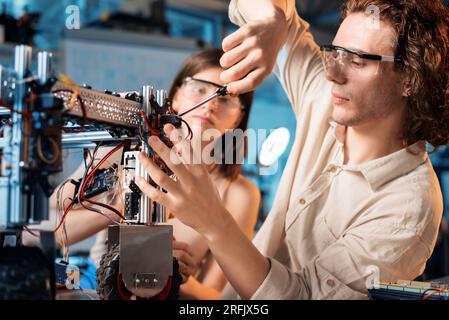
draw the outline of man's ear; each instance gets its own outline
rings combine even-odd
[[[404,80],[402,86],[402,96],[405,97],[410,97],[412,94],[412,89],[411,80],[408,78]]]

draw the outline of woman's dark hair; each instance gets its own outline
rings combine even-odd
[[[176,76],[169,91],[169,98],[172,102],[176,93],[187,77],[192,77],[196,74],[204,70],[212,68],[221,68],[220,63],[220,58],[224,53],[222,49],[212,49],[200,52],[188,58]],[[218,169],[221,175],[232,180],[236,178],[241,173],[241,160],[244,155],[246,150],[246,139],[243,141],[234,141],[232,137],[232,130],[225,133],[217,142],[221,144],[222,150],[221,160]],[[240,122],[235,129],[240,129],[244,134],[247,129],[249,116],[254,96],[254,92],[249,92],[238,96],[243,108],[243,114]],[[230,161],[224,161],[227,153],[229,158],[229,152],[232,152],[232,163],[226,163]]]
[[[407,117],[403,131],[403,138],[408,146],[418,141],[425,141],[429,143],[436,149],[449,143],[449,9],[439,0],[346,0],[342,7],[342,20],[352,13],[368,13],[370,8],[376,8],[379,12],[381,20],[387,22],[395,29],[396,39],[395,55],[402,58],[396,66],[397,70],[404,73],[407,78],[409,95],[407,106]]]

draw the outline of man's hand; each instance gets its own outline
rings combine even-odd
[[[168,148],[157,136],[151,136],[148,141],[151,147],[167,165],[176,176],[176,181],[172,179],[157,166],[145,155],[141,153],[139,159],[153,181],[167,192],[162,191],[150,184],[141,177],[136,177],[135,181],[141,191],[153,200],[165,206],[167,210],[172,212],[180,221],[191,227],[204,236],[208,243],[209,248],[228,279],[242,298],[249,299],[265,279],[270,267],[269,262],[254,246],[249,239],[242,231],[231,215],[224,206],[217,190],[209,175],[206,167],[196,160],[193,164],[189,162],[188,151],[192,148],[193,156],[197,160],[202,151],[193,149],[200,146],[179,143],[173,134],[176,129],[171,125],[167,125],[163,128],[166,134],[174,144],[172,149]]]
[[[176,182],[165,173],[151,160],[143,153],[139,153],[139,160],[153,181],[159,186],[163,188],[166,192],[161,191],[151,185],[141,177],[136,177],[135,181],[141,191],[153,200],[163,205],[177,218],[203,235],[208,240],[223,232],[223,228],[234,220],[222,203],[220,196],[208,173],[207,169],[201,162],[201,150],[192,150],[193,157],[197,160],[192,162],[185,156],[189,153],[190,141],[183,148],[181,143],[172,140],[175,145],[171,150],[157,137],[152,135],[148,140],[150,146],[161,158],[176,176]],[[167,125],[171,131],[176,130],[172,125]],[[168,136],[172,137],[169,131]]]
[[[220,76],[223,83],[227,83],[228,92],[232,95],[237,95],[254,90],[273,71],[278,53],[287,40],[288,26],[284,12],[278,7],[271,16],[265,19],[251,21],[244,25],[235,32],[224,39],[222,43],[222,47],[225,52],[220,61],[221,66],[226,69]]]

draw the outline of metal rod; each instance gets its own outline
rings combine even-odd
[[[181,117],[190,112],[196,109],[210,101],[215,98],[219,96],[224,96],[228,94],[227,92],[227,88],[225,85],[224,87],[217,89],[217,91],[212,95],[208,97],[202,101],[194,105],[194,106],[180,114],[178,115]]]
[[[166,90],[157,90],[156,93],[156,100],[160,107],[163,107],[165,103],[168,96],[168,94]]]
[[[211,100],[218,96],[218,93],[216,93],[208,97],[202,101],[198,103],[186,111],[178,115],[181,116],[181,117],[190,112],[196,109],[205,104]]]
[[[151,104],[150,102],[152,98],[154,95],[154,87],[150,85],[144,85],[142,88],[142,98],[143,102],[142,104],[143,108],[142,109],[146,116],[148,116],[153,113],[154,113],[155,110],[152,110]]]
[[[146,225],[150,225],[152,221],[152,217],[154,213],[151,199],[144,193],[142,192],[140,197],[139,214],[138,221]],[[141,163],[141,162],[136,159],[135,176],[143,177],[149,184],[149,175]],[[147,146],[143,143],[141,150],[143,153],[148,154],[149,150]]]
[[[26,74],[29,70],[31,63],[32,51],[32,47],[24,45],[18,45],[15,49],[15,71],[17,74],[19,80],[21,80],[25,78]]]
[[[51,76],[52,70],[52,53],[44,51],[38,53],[38,66],[37,71],[40,84],[44,85]]]

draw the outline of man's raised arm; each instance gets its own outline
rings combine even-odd
[[[308,23],[301,19],[296,11],[295,1],[291,0],[232,0],[229,7],[229,16],[231,21],[240,26],[238,30],[224,39],[222,44],[225,52],[221,60],[222,67],[226,69],[221,76],[222,81],[228,84],[229,93],[238,94],[253,90],[265,80],[274,69],[292,104],[294,110],[298,115],[300,109],[309,106],[311,101],[322,94],[326,81],[319,48],[310,32]]]

